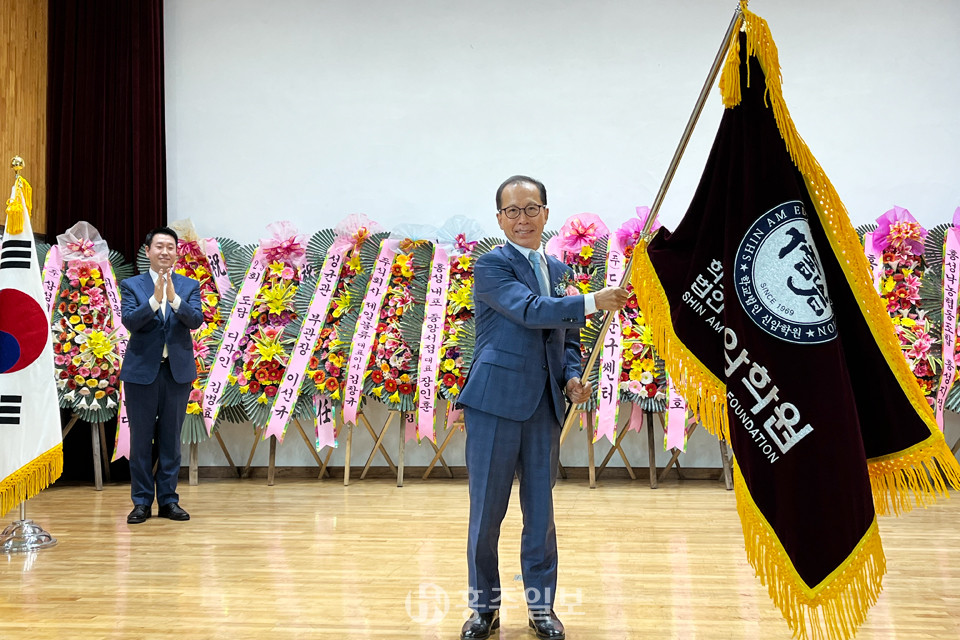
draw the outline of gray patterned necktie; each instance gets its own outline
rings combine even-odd
[[[543,265],[544,258],[540,252],[534,250],[529,253],[529,260],[539,283],[540,289],[541,296],[550,296],[549,283],[544,272]]]

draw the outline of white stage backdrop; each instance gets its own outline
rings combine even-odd
[[[590,210],[614,227],[653,199],[734,9],[734,0],[486,0],[478,3],[452,0],[166,0],[165,9],[166,116],[170,220],[191,217],[201,235],[226,235],[244,243],[256,240],[270,220],[290,219],[307,233],[333,225],[348,213],[363,212],[388,227],[404,222],[439,223],[452,214],[469,214],[495,232],[493,190],[510,173],[528,173],[547,183],[554,229],[569,215]],[[797,126],[834,183],[857,225],[871,221],[895,204],[906,207],[927,227],[949,220],[960,201],[960,84],[955,80],[960,64],[960,2],[932,0],[911,7],[901,1],[809,0],[805,2],[754,0],[750,7],[769,21],[780,52],[786,98]],[[663,222],[672,228],[683,214],[699,178],[723,110],[717,90],[713,91],[662,211]],[[703,464],[717,466],[713,449]],[[213,448],[210,464],[221,463]]]

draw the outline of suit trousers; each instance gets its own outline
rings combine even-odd
[[[552,493],[558,472],[560,428],[556,418],[549,390],[545,388],[541,394],[537,408],[528,420],[520,422],[499,417],[471,407],[465,407],[466,437],[465,451],[470,501],[468,542],[469,606],[479,612],[487,612],[501,607],[498,548],[501,523],[506,513],[515,474],[519,477],[519,495],[523,518],[521,545],[521,567],[527,606],[531,609],[551,610],[556,594],[557,572],[557,546]]]
[[[180,501],[176,490],[181,461],[181,430],[192,383],[178,383],[172,377],[169,362],[165,360],[161,365],[157,377],[152,384],[140,384],[125,382],[123,388],[130,429],[130,451],[131,497],[135,505],[152,505],[156,495],[158,505],[162,506]],[[156,442],[158,466],[154,477],[152,454]]]

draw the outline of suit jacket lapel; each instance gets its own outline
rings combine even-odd
[[[154,295],[154,285],[149,272],[137,276],[137,282],[145,296],[147,300]]]
[[[504,245],[504,253],[513,266],[523,282],[530,288],[533,293],[539,294],[540,288],[539,280],[534,272],[531,264],[526,255],[520,253],[516,248],[509,244]]]
[[[557,297],[556,287],[560,280],[565,266],[557,259],[552,256],[548,256],[547,258],[550,283],[551,288],[550,295],[552,297]]]

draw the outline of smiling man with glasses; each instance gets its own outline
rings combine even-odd
[[[469,480],[470,506],[468,542],[469,604],[475,613],[463,624],[461,639],[486,639],[498,627],[501,592],[498,567],[499,528],[505,515],[515,474],[519,477],[521,506],[524,521],[521,545],[521,565],[530,626],[540,639],[564,639],[564,627],[553,611],[557,578],[557,547],[552,494],[558,468],[560,428],[567,402],[582,403],[593,393],[591,384],[581,381],[580,328],[595,310],[617,311],[625,305],[629,294],[620,287],[608,287],[594,294],[558,297],[554,289],[568,267],[543,252],[540,240],[549,215],[545,185],[531,177],[516,175],[504,181],[496,192],[497,219],[509,242],[481,256],[475,266],[476,344],[473,364],[459,401],[465,408],[467,435],[465,451]]]

